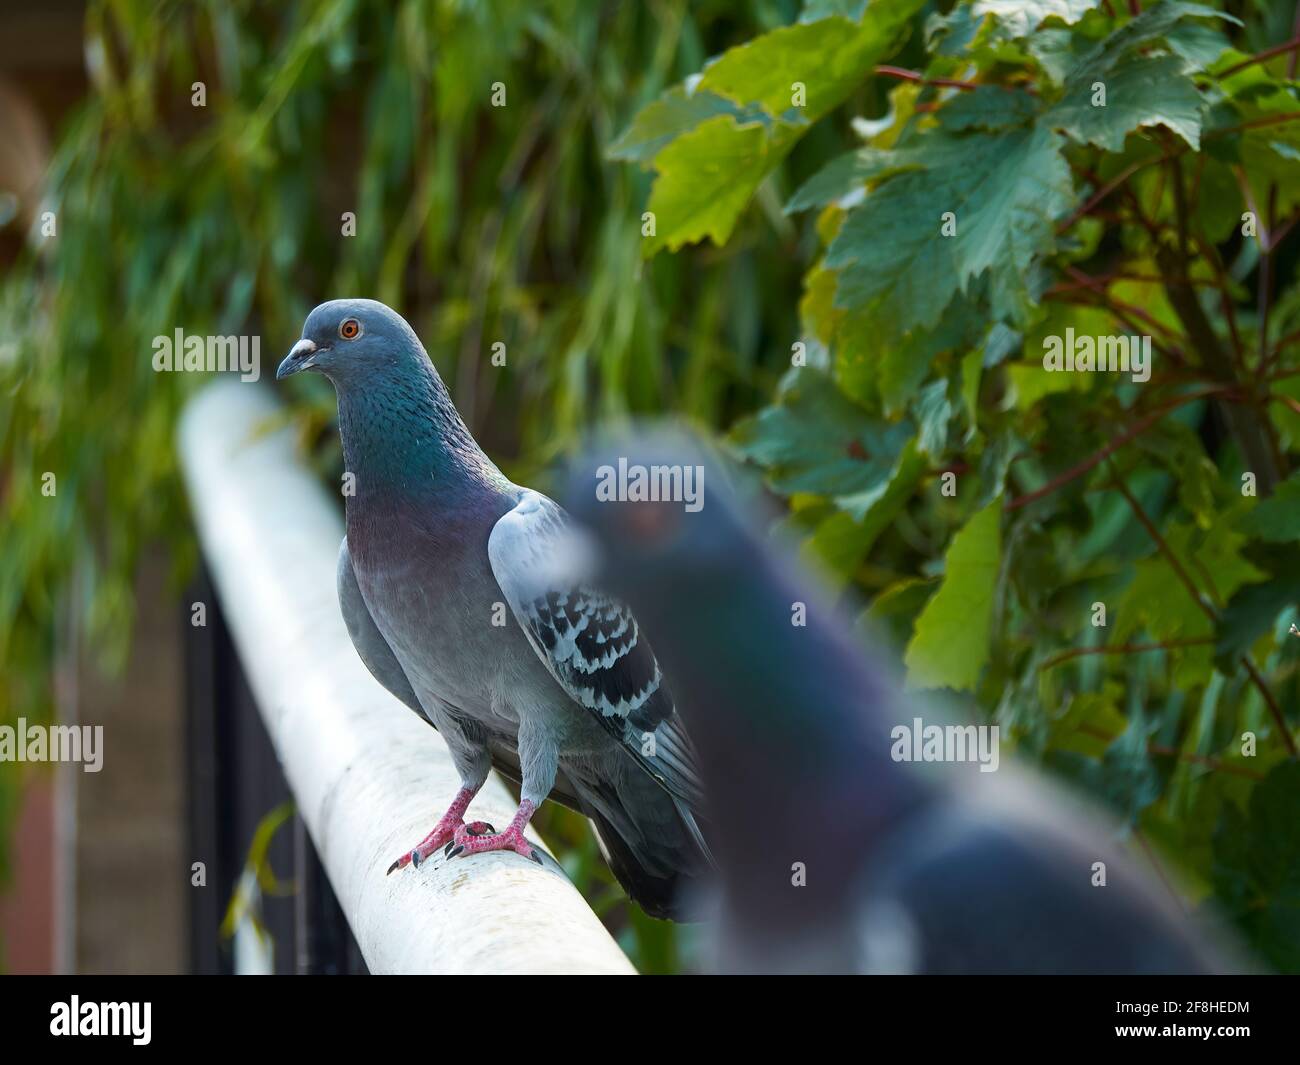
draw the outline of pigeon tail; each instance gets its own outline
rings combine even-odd
[[[628,895],[653,918],[691,921],[695,885],[712,873],[710,852],[694,810],[641,771],[630,758],[622,765],[607,766],[604,772],[584,772],[570,765],[569,776],[585,813],[594,824],[605,860]]]
[[[698,919],[693,910],[704,870],[700,868],[700,875],[694,876],[679,868],[665,869],[647,864],[644,855],[622,836],[612,819],[593,808],[588,814],[595,826],[602,853],[613,874],[632,900],[650,916],[660,920],[687,921]]]

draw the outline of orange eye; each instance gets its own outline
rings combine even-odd
[[[349,318],[342,321],[339,327],[339,334],[342,339],[349,340],[355,339],[361,335],[362,329],[360,322],[354,318]]]

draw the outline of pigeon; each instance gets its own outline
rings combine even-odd
[[[462,785],[430,833],[387,870],[418,866],[440,849],[449,860],[504,849],[541,862],[522,830],[547,796],[591,818],[612,871],[632,899],[654,918],[685,919],[694,885],[706,874],[711,860],[701,820],[703,796],[693,748],[648,638],[630,611],[599,589],[567,578],[575,570],[565,560],[576,542],[566,514],[552,499],[508,480],[473,439],[416,333],[398,313],[374,300],[346,299],[325,302],[309,313],[300,338],[277,369],[277,380],[306,371],[324,374],[335,386],[344,459],[351,484],[336,577],[340,607],[357,653],[376,680],[441,732]],[[467,809],[493,767],[520,786],[521,805],[505,830],[465,819]]]
[[[1101,815],[1063,795],[1058,787],[1000,759],[992,773],[968,766],[900,761],[899,728],[939,716],[901,687],[812,579],[784,552],[757,536],[725,462],[679,434],[659,430],[599,446],[574,466],[564,503],[599,545],[598,577],[656,633],[656,650],[679,691],[677,706],[697,746],[718,873],[709,953],[712,967],[725,972],[954,973],[1194,973],[1231,971],[1238,964],[1214,927],[1204,927],[1130,859]],[[692,509],[670,499],[602,498],[603,470],[647,470],[649,483],[670,484],[694,467],[701,491]]]

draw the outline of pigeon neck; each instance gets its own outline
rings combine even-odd
[[[428,492],[444,496],[477,483],[504,483],[504,478],[475,442],[430,363],[416,369],[367,380],[362,387],[339,388],[339,417],[346,472],[355,476],[352,488],[357,498],[376,493],[416,495]]]
[[[671,614],[649,612],[642,620],[653,643],[655,632],[671,624],[679,636],[658,651],[688,730],[705,766],[712,766],[724,783],[709,794],[710,812],[720,837],[713,843],[732,882],[727,888],[764,919],[788,919],[792,860],[818,870],[805,898],[823,915],[846,903],[862,852],[931,796],[929,785],[890,758],[890,727],[904,710],[882,667],[871,661],[841,629],[843,617],[771,568],[759,552],[739,550],[734,557],[736,577],[671,602]],[[807,625],[791,626],[791,604],[806,603]],[[710,656],[698,652],[704,645],[716,649]]]

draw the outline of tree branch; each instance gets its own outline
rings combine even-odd
[[[1256,780],[1264,779],[1264,774],[1246,767],[1233,765],[1216,758],[1184,752],[1149,741],[1146,748],[1150,754],[1169,757],[1191,764],[1203,765],[1211,769]],[[1093,726],[1081,725],[1077,731],[1108,743],[1113,742],[1117,737]]]
[[[889,65],[877,65],[874,69],[876,74],[929,85],[959,89],[965,91],[971,91],[981,87],[978,83],[948,78],[929,78],[920,72]]]
[[[1271,435],[1272,427],[1267,418],[1259,416],[1260,404],[1257,397],[1251,396],[1254,411],[1233,403],[1225,396],[1219,407],[1237,444],[1248,469],[1255,473],[1265,495],[1271,494],[1284,472]],[[1194,291],[1184,286],[1165,284],[1165,293],[1181,322],[1193,350],[1197,352],[1202,366],[1216,382],[1238,384],[1238,378],[1232,361],[1224,350]],[[1171,277],[1184,276],[1188,271],[1188,216],[1180,170],[1173,185],[1179,232],[1179,251],[1162,242],[1157,248],[1156,257],[1161,272]]]
[[[1116,486],[1129,504],[1132,511],[1186,588],[1196,604],[1215,625],[1218,621],[1218,612],[1203,598],[1187,572],[1137,500],[1128,489],[1121,476],[1116,472]],[[1300,758],[1300,752],[1278,705],[1262,676],[1247,653],[1240,656],[1241,661],[1255,686],[1260,692],[1278,728],[1282,739],[1289,751],[1292,758]]]
[[[1219,73],[1217,77],[1221,79],[1226,78],[1239,71],[1287,52],[1294,52],[1300,45],[1300,36],[1291,40],[1264,50],[1246,59]],[[1294,53],[1288,66],[1294,71]],[[1294,75],[1290,72],[1289,77]]]
[[[1053,478],[1045,486],[1011,500],[1006,505],[1005,509],[1009,511],[1023,507],[1042,498],[1089,471],[1099,463],[1143,433],[1172,410],[1225,390],[1226,386],[1212,386],[1183,396],[1162,406],[1137,422],[1126,432],[1085,459]]]
[[[1139,644],[1108,645],[1097,647],[1086,647],[1069,649],[1047,660],[1039,667],[1040,671],[1046,670],[1079,657],[1103,654],[1132,654],[1180,648],[1199,645],[1214,644],[1216,639],[1212,637],[1191,637],[1155,643]]]
[[[1111,296],[1106,290],[1105,284],[1099,279],[1091,277],[1073,265],[1067,267],[1067,273],[1080,284],[1094,292],[1107,307],[1120,311],[1140,320],[1170,340],[1179,341],[1183,339],[1145,310]],[[1178,358],[1181,359],[1181,350],[1178,350]]]

